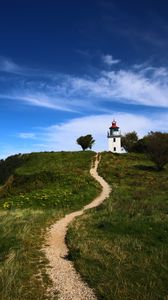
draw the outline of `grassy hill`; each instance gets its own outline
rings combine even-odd
[[[88,183],[92,183],[89,189],[90,194],[93,186],[93,195],[94,193],[94,180],[91,179],[89,172],[90,163],[93,156],[93,152],[88,152],[84,153],[78,152],[71,152],[49,153],[36,153],[14,156],[15,165],[19,165],[19,168],[13,169],[11,174],[9,174],[4,185],[1,189],[0,194],[1,201],[0,202],[0,207],[5,208],[39,208],[53,208],[55,207],[63,209],[74,207],[73,209],[77,209],[86,202],[86,196],[88,188]],[[3,162],[4,169],[7,162],[6,172],[12,168],[9,166],[14,164],[12,163],[9,164],[8,160],[12,161],[12,157]],[[3,182],[3,176],[0,180]],[[80,190],[83,192],[79,195]]]
[[[110,197],[99,207],[90,211],[78,219],[73,222],[68,232],[68,242],[70,249],[70,257],[75,263],[76,267],[80,272],[84,278],[95,290],[99,299],[110,300],[114,299],[121,300],[125,299],[136,300],[146,300],[167,299],[168,291],[167,283],[168,281],[168,166],[162,172],[157,172],[151,163],[142,154],[128,154],[120,155],[109,153],[104,153],[98,171],[111,185],[113,190]]]
[[[47,262],[41,250],[41,246],[43,242],[46,227],[58,219],[66,213],[79,209],[92,200],[98,192],[100,188],[92,178],[89,173],[90,166],[95,153],[90,151],[85,152],[35,153],[20,155],[16,155],[8,158],[4,161],[0,161],[0,180],[1,184],[0,193],[0,299],[7,300],[19,300],[50,299],[46,293],[47,287],[51,283],[45,272]]]
[[[168,178],[168,165],[162,172],[157,172],[151,163],[141,154],[135,154],[115,155],[111,153],[103,153],[98,172],[112,185],[113,191],[110,197],[99,207],[88,212],[73,223],[70,228],[67,239],[70,249],[70,259],[74,260],[76,267],[85,279],[96,291],[98,298],[107,300],[118,299],[142,300],[166,299],[168,292],[167,284],[168,278]],[[11,156],[4,161],[0,161],[0,299],[7,300],[32,300],[37,299],[41,300],[50,299],[47,293],[47,288],[51,283],[45,272],[47,262],[41,250],[46,228],[66,213],[80,208],[87,203],[91,201],[101,189],[90,176],[89,172],[91,161],[94,156],[94,152],[63,152],[57,153],[51,152]]]

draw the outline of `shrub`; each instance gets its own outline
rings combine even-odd
[[[145,150],[150,159],[150,160],[154,162],[158,170],[162,170],[164,166],[168,163],[168,135],[167,133],[155,132],[150,132],[144,139],[146,147],[146,150]]]

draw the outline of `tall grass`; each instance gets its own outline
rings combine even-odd
[[[41,250],[44,239],[46,228],[66,213],[80,208],[91,200],[97,193],[98,187],[89,175],[89,170],[94,153],[90,152],[67,153],[64,152],[60,153],[34,153],[27,156],[24,164],[12,171],[14,180],[7,182],[0,193],[0,271],[0,299],[5,300],[40,300],[51,299],[47,292],[47,287],[52,284],[45,271],[47,264],[44,254]]]
[[[100,207],[91,211],[73,223],[68,233],[68,242],[71,249],[70,256],[74,261],[77,268],[83,276],[95,290],[99,299],[105,299],[109,300],[116,299],[140,299],[148,300],[159,299],[167,299],[168,291],[167,283],[168,281],[168,187],[168,169],[166,168],[161,172],[157,172],[150,162],[142,155],[137,154],[115,155],[108,153],[103,153],[99,169],[99,173],[112,185],[113,192],[107,201]]]
[[[44,255],[41,250],[42,236],[42,228],[44,228],[51,219],[56,217],[54,211],[48,211],[24,209],[22,210],[16,210],[8,212],[0,211],[0,225],[1,223],[0,232],[0,299],[7,300],[47,299],[47,286],[51,284],[50,280],[47,277],[45,271],[46,260]]]

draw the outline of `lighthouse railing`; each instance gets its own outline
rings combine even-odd
[[[118,131],[113,131],[111,134],[108,130],[107,134],[108,139],[110,137],[121,136],[121,131],[120,130]]]

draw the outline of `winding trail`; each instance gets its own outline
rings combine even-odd
[[[76,217],[81,215],[87,210],[95,207],[99,205],[109,196],[111,189],[110,187],[104,179],[97,174],[97,169],[100,159],[99,155],[97,153],[94,165],[90,168],[90,174],[100,183],[102,187],[102,191],[99,196],[94,199],[91,203],[87,205],[82,209],[78,211],[69,214],[51,226],[48,232],[46,240],[44,249],[46,256],[49,261],[49,268],[46,270],[53,283],[53,288],[48,291],[51,296],[51,300],[54,296],[54,293],[58,291],[60,300],[95,300],[97,299],[92,289],[89,288],[87,284],[83,282],[80,276],[76,271],[74,267],[72,262],[66,259],[68,253],[68,249],[65,242],[65,239],[69,223]]]

